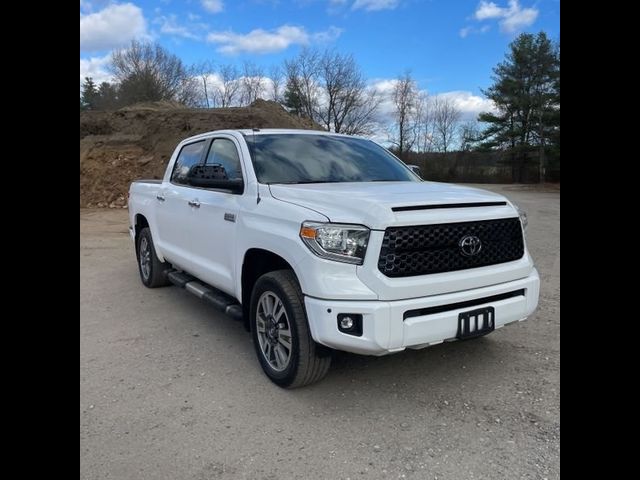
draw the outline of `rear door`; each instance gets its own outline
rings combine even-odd
[[[194,209],[189,203],[195,189],[187,184],[187,175],[191,166],[202,162],[209,140],[201,140],[183,145],[174,164],[169,182],[164,183],[156,198],[156,218],[159,234],[158,242],[165,258],[179,268],[189,269],[192,259],[191,249],[192,237],[192,218],[195,214]]]
[[[191,219],[193,263],[193,275],[233,296],[234,291],[236,240],[236,223],[239,210],[239,204],[242,194],[221,190],[199,188],[191,191],[193,198],[199,205]],[[246,186],[247,180],[241,167],[240,146],[233,137],[221,135],[213,138],[206,156],[205,164],[223,166],[229,179],[243,179]]]

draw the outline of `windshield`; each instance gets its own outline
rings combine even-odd
[[[404,164],[382,147],[371,141],[353,137],[307,134],[260,134],[246,137],[251,153],[253,165],[259,182],[268,184],[275,183],[324,183],[347,182],[398,181],[420,181]]]

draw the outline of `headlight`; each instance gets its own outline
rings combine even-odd
[[[307,222],[303,222],[300,231],[300,236],[303,241],[314,253],[320,257],[341,262],[361,265],[363,262],[368,242],[370,231],[367,227],[356,225],[327,223]]]
[[[514,207],[515,206],[517,210],[522,224],[523,229],[526,233],[527,226],[528,224],[528,220],[526,212],[519,207],[519,206],[514,203]]]

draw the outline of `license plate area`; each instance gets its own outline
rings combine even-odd
[[[495,311],[494,307],[485,307],[465,312],[461,312],[458,317],[458,328],[456,337],[460,340],[475,338],[492,332],[495,328]]]

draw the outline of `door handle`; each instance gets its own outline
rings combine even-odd
[[[163,202],[165,201],[165,197],[161,195],[157,195],[156,198],[159,201]]]
[[[200,202],[196,199],[197,200],[189,201],[188,200],[188,204],[193,207],[198,208],[200,207]]]

